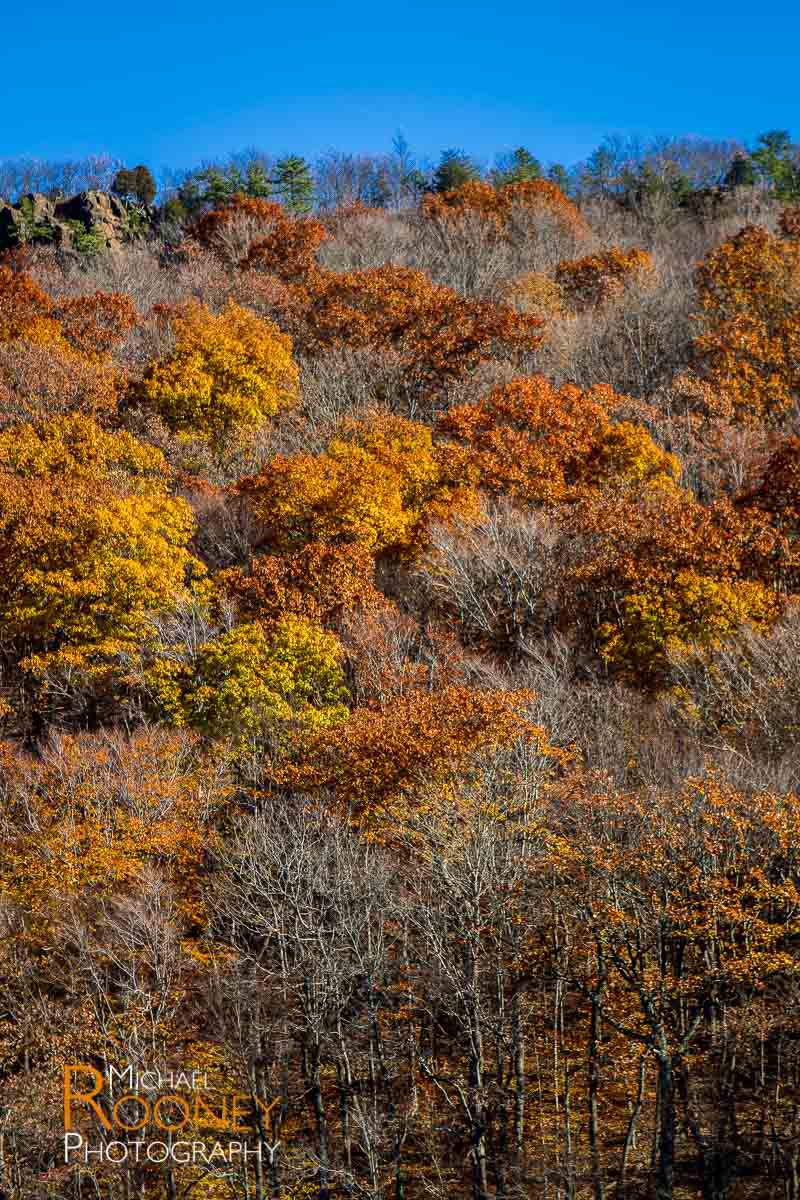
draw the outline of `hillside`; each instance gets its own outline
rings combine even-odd
[[[21,193],[0,205],[0,872],[2,952],[0,1199],[15,1200],[220,1200],[265,1199],[760,1200],[798,1197],[800,1085],[800,806],[800,214],[787,176],[727,167],[714,182],[581,185],[515,159],[490,177],[458,176],[452,156],[401,192],[312,205],[300,159],[285,160],[280,194],[261,196],[255,174],[220,196],[198,172],[167,196],[135,171],[67,196]]]

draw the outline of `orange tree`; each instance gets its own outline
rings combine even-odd
[[[105,293],[99,290],[90,294],[62,299],[54,304],[53,313],[60,323],[62,335],[75,350],[88,355],[100,355],[112,350],[120,344],[137,323],[136,309],[131,298],[123,293]]]
[[[124,374],[112,362],[111,354],[135,325],[138,317],[130,296],[101,292],[53,301],[16,262],[0,264],[0,379],[12,394],[4,404],[7,419],[49,415],[55,411],[80,411],[106,418],[114,413]]]
[[[547,740],[542,730],[531,722],[527,713],[533,698],[529,692],[482,692],[462,686],[449,686],[433,693],[421,690],[394,697],[388,705],[358,708],[340,725],[301,740],[295,761],[279,769],[281,782],[304,791],[330,793],[336,805],[371,832],[386,837],[403,836],[402,819],[424,819],[425,790],[432,789],[430,797],[450,794],[474,755],[526,739],[545,749]]]
[[[283,553],[313,542],[361,544],[374,552],[413,553],[425,540],[427,523],[458,513],[466,517],[478,512],[478,500],[469,480],[474,477],[465,455],[458,448],[435,444],[429,427],[381,412],[365,419],[348,421],[322,454],[277,455],[258,475],[241,480],[237,488],[258,523],[260,548]]]
[[[748,226],[711,252],[696,268],[696,285],[703,331],[693,342],[697,363],[716,389],[725,394],[733,408],[736,419],[745,423],[780,420],[791,408],[800,391],[800,241],[780,238],[759,226]]]
[[[286,614],[301,616],[324,626],[334,626],[346,617],[379,609],[387,603],[373,584],[374,562],[369,548],[360,543],[329,544],[324,542],[311,542],[292,553],[259,555],[252,562],[249,570],[233,568],[218,573],[213,580],[221,595],[234,601],[238,615],[270,626]]]
[[[644,481],[662,475],[676,480],[680,470],[677,458],[659,449],[644,429],[627,421],[613,421],[614,413],[630,401],[603,384],[584,391],[570,384],[556,390],[544,376],[521,377],[494,389],[480,402],[451,407],[440,419],[438,429],[464,445],[467,460],[474,469],[483,489],[532,503],[559,503],[577,498],[586,488],[627,481]]]
[[[588,226],[577,208],[553,182],[537,179],[512,182],[497,188],[484,181],[468,181],[458,188],[442,193],[433,193],[423,197],[421,207],[422,215],[429,219],[457,220],[460,215],[476,214],[495,227],[499,236],[506,235],[515,217],[523,214],[534,217],[548,216],[565,233],[570,234],[577,243],[589,234]]]
[[[668,652],[694,645],[713,647],[745,623],[761,629],[770,625],[780,612],[780,599],[760,582],[742,578],[747,529],[730,505],[704,506],[664,476],[641,488],[629,487],[615,495],[599,492],[588,495],[566,513],[564,527],[572,540],[565,580],[565,620],[585,621],[600,655],[615,672],[646,687],[661,686],[668,677]]]
[[[779,228],[781,233],[784,238],[800,238],[800,206],[793,206],[785,209],[781,214],[779,220]]]
[[[214,209],[201,217],[192,230],[193,237],[203,246],[223,253],[241,267],[256,269],[276,276],[289,283],[298,283],[318,270],[316,255],[319,247],[327,236],[325,226],[312,218],[293,218],[282,205],[262,199],[248,198],[239,194],[226,204]]]
[[[734,498],[734,505],[744,522],[747,533],[745,557],[749,569],[758,578],[783,592],[797,592],[800,588],[800,437],[790,436],[780,441],[761,469],[756,480]]]
[[[634,281],[646,281],[653,277],[654,267],[653,260],[647,251],[635,248],[625,252],[614,247],[576,260],[565,260],[557,265],[554,278],[568,306],[576,313],[596,308],[622,294],[627,286]]]
[[[411,380],[418,381],[423,390],[436,391],[452,380],[472,371],[496,354],[513,358],[539,347],[541,320],[515,312],[511,307],[463,298],[449,288],[434,284],[424,272],[404,267],[388,266],[342,273],[323,272],[313,278],[292,320],[292,330],[298,348],[313,355],[334,347],[377,347],[398,352]]]
[[[138,730],[130,738],[111,732],[61,737],[35,756],[5,745],[2,811],[3,830],[0,881],[3,897],[22,909],[27,937],[51,939],[59,916],[53,905],[53,896],[83,900],[135,888],[144,868],[161,869],[173,882],[186,920],[197,921],[201,906],[201,874],[213,819],[231,793],[220,761],[206,753],[192,734],[164,729]]]
[[[122,375],[105,356],[89,356],[76,352],[67,344],[44,344],[18,338],[15,342],[0,344],[0,386],[5,387],[7,394],[0,404],[0,424],[10,424],[19,420],[33,420],[67,412],[79,412],[104,421],[113,417],[116,412],[123,380]]]
[[[28,274],[14,263],[0,263],[0,342],[12,341],[23,337],[35,342],[51,342],[59,337],[59,325],[52,315],[53,304],[49,296],[32,280]]]
[[[19,264],[0,263],[0,343],[21,338],[40,343],[64,341],[74,350],[89,355],[100,355],[116,347],[137,322],[136,309],[130,297],[121,293],[105,293],[98,290],[91,294],[54,300],[41,288]]]

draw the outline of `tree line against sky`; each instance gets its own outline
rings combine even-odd
[[[195,215],[201,209],[226,202],[239,192],[252,198],[279,199],[297,213],[358,201],[373,207],[402,207],[415,204],[426,191],[446,192],[470,180],[484,178],[496,185],[545,177],[573,198],[605,192],[629,200],[658,194],[680,204],[699,191],[717,187],[758,186],[789,202],[800,198],[800,148],[787,130],[763,132],[750,149],[736,139],[716,140],[688,137],[644,139],[610,135],[583,161],[570,166],[557,162],[545,164],[524,146],[497,155],[491,164],[482,163],[461,148],[444,149],[436,164],[416,156],[402,134],[395,136],[390,154],[377,154],[331,151],[311,161],[297,153],[277,157],[253,148],[183,170],[165,168],[157,176],[143,163],[131,168],[110,154],[97,154],[78,160],[13,159],[0,163],[0,195],[12,200],[30,192],[68,194],[85,189],[112,190],[146,205],[158,199],[176,216]]]

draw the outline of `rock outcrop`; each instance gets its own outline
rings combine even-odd
[[[16,204],[0,201],[0,251],[21,245],[49,243],[61,249],[85,249],[88,234],[92,250],[113,249],[141,234],[142,225],[147,226],[150,215],[139,210],[139,221],[134,225],[129,210],[121,200],[110,193],[90,189],[65,200],[55,200],[38,193],[24,196]]]

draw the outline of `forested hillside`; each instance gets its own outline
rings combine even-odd
[[[204,168],[159,191],[147,169],[71,166],[77,199],[57,191],[63,180],[6,164],[0,292],[0,1197],[4,1200],[524,1200],[800,1200],[800,206],[800,165],[788,138],[768,134],[755,150],[693,147],[626,165],[597,157],[579,172],[543,168],[523,149],[484,173],[455,151],[426,174],[399,145],[384,171],[329,156],[327,174],[298,158]],[[241,1139],[249,1154],[177,1152]],[[134,1086],[139,1072],[161,1074],[161,1089]]]

